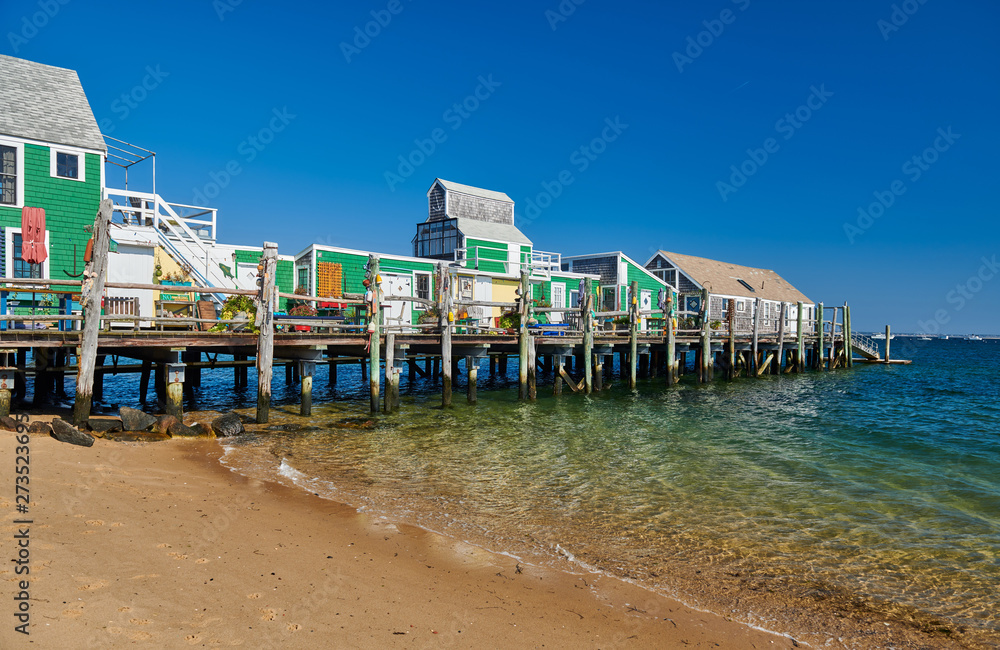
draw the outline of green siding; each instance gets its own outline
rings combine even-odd
[[[54,280],[69,278],[74,268],[74,257],[73,244],[76,244],[76,273],[83,270],[83,256],[87,241],[90,237],[83,227],[93,225],[101,197],[101,157],[96,154],[84,154],[85,182],[68,179],[55,178],[50,175],[50,151],[48,146],[25,144],[23,165],[24,181],[24,205],[43,208],[46,213],[46,228],[49,232],[49,277]],[[0,227],[21,227],[21,209],[0,205]]]
[[[344,281],[343,292],[348,293],[364,293],[365,289],[362,283],[365,276],[364,268],[369,258],[369,254],[358,254],[333,251],[316,250],[317,268],[313,270],[313,285],[318,287],[318,262],[338,263],[342,265]],[[435,261],[419,262],[380,256],[380,269],[383,274],[403,274],[407,272],[418,271],[431,274],[431,288],[433,300]],[[416,322],[423,310],[414,308],[412,312],[412,321]],[[413,279],[412,289],[415,295],[416,289],[416,279]]]
[[[475,255],[478,261],[478,270],[485,272],[504,273],[507,271],[508,251],[508,244],[496,242],[466,238],[466,249],[476,248]]]
[[[279,291],[285,293],[290,293],[294,292],[295,285],[294,280],[294,262],[290,260],[283,260],[279,259],[277,263],[275,282]],[[243,250],[237,249],[235,252],[236,263],[256,264],[260,261],[262,254],[262,250]],[[287,298],[279,298],[279,309],[284,310],[287,304]]]
[[[621,288],[621,305],[628,307],[628,288],[633,281],[637,281],[640,295],[642,291],[651,291],[653,298],[653,306],[655,309],[658,292],[661,288],[665,288],[665,284],[657,279],[650,276],[639,267],[631,263],[626,261],[627,271],[627,280],[626,285]]]

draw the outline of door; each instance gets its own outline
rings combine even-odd
[[[493,302],[492,293],[492,277],[476,277],[475,281],[474,296],[474,300],[478,301],[489,302]],[[470,316],[475,318],[480,321],[480,325],[491,326],[493,325],[494,308],[486,307],[473,307],[469,308]]]
[[[552,303],[552,308],[562,308],[566,306],[566,284],[553,282],[551,285]],[[551,323],[559,323],[563,322],[563,312],[552,312],[549,314]]]
[[[412,310],[410,301],[395,300],[385,302],[383,312],[385,325],[408,325],[412,323]],[[412,276],[407,275],[383,274],[382,295],[387,296],[397,296],[412,297]]]
[[[652,308],[652,290],[640,290],[639,311],[650,311]],[[647,326],[647,316],[643,315],[640,318],[640,329],[645,330]]]

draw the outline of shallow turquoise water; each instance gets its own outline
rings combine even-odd
[[[316,409],[315,431],[254,438],[235,445],[263,446],[302,475],[330,480],[332,496],[492,547],[536,558],[555,557],[557,548],[590,565],[684,594],[686,588],[664,577],[684,566],[714,567],[841,589],[870,600],[918,609],[952,624],[996,633],[1000,628],[1000,415],[1000,344],[938,340],[909,349],[897,338],[893,351],[914,360],[911,366],[856,366],[853,370],[665,388],[660,380],[647,380],[634,392],[617,387],[593,397],[569,394],[556,398],[543,394],[536,403],[518,403],[515,389],[479,390],[480,403],[469,407],[458,392],[454,409],[437,409],[439,397],[426,385],[405,396],[401,413],[365,423],[367,403],[351,398]]]

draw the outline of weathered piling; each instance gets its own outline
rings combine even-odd
[[[836,328],[837,324],[838,308],[834,306],[830,327],[830,341],[829,348],[828,369],[832,371],[835,367],[836,361]]]
[[[300,416],[311,416],[312,402],[312,391],[313,379],[316,365],[314,361],[308,360],[299,360],[298,365],[300,380]]]
[[[666,343],[666,382],[668,386],[674,385],[678,381],[676,350],[676,338],[674,314],[676,307],[673,298],[673,291],[669,290],[665,300],[664,316]]]
[[[796,372],[800,373],[804,372],[805,366],[804,362],[805,350],[804,312],[804,306],[803,302],[797,302],[797,338],[796,361]]]
[[[561,355],[556,355],[554,364],[555,368],[554,370],[553,395],[557,396],[562,394],[564,366],[564,357]]]
[[[530,301],[530,290],[528,273],[522,270],[520,281],[519,316],[518,340],[519,348],[519,399],[528,399],[528,394],[529,346],[527,325],[528,313],[528,305]]]
[[[887,324],[885,330],[885,363],[890,363],[891,332],[890,325]]]
[[[584,390],[587,395],[593,392],[593,327],[592,306],[593,302],[592,287],[592,280],[588,277],[584,282],[584,294],[581,301],[581,315],[583,326],[583,351],[584,373]]]
[[[816,333],[817,339],[815,365],[815,369],[824,369],[824,351],[825,339],[824,306],[821,301],[816,308]]]
[[[782,365],[784,361],[785,331],[786,308],[786,304],[783,300],[780,305],[779,312],[778,337],[778,343],[776,367],[776,374],[780,374],[782,370]]]
[[[165,365],[165,373],[166,388],[165,397],[165,413],[181,419],[183,414],[183,394],[185,378],[185,364],[179,362],[179,354],[174,352],[172,362]]]
[[[257,345],[258,391],[256,417],[257,424],[263,424],[268,422],[271,397],[274,334],[273,317],[277,295],[275,287],[278,251],[278,244],[271,242],[264,242],[263,251],[258,268],[258,276],[259,290],[255,299],[257,310],[255,325],[259,330]]]
[[[385,364],[386,388],[384,411],[386,413],[391,413],[396,410],[399,397],[399,372],[396,366],[398,362],[395,355],[395,334],[387,332],[386,337]]]
[[[635,389],[637,385],[637,372],[638,356],[637,351],[639,319],[638,308],[638,281],[633,281],[630,283],[628,296],[629,302],[629,385],[630,389]]]
[[[747,369],[748,377],[755,376],[760,362],[759,355],[759,349],[760,309],[761,304],[759,298],[755,298],[753,304],[753,319],[751,349],[751,361]]]
[[[735,313],[736,301],[732,299],[728,299],[727,320],[728,331],[727,352],[727,377],[731,380],[736,377]]]
[[[368,329],[369,339],[369,358],[368,362],[370,394],[370,413],[378,413],[380,409],[381,326],[381,297],[379,255],[369,255],[368,272],[370,299],[370,317]]]
[[[599,392],[603,390],[603,384],[605,371],[604,366],[604,355],[598,354],[594,354],[593,390]]]
[[[528,399],[533,402],[537,397],[537,363],[535,339],[528,336],[528,365],[527,369],[528,379]]]
[[[93,252],[91,261],[85,265],[84,276],[81,288],[81,305],[84,317],[84,324],[81,339],[73,419],[74,425],[81,426],[89,419],[93,396],[93,384],[101,310],[101,301],[103,297],[110,241],[109,230],[114,205],[110,199],[104,199],[101,203],[95,221],[93,232]]]
[[[467,379],[467,400],[469,404],[473,404],[477,403],[477,389],[478,367],[479,366],[478,359],[471,356],[465,356]]]
[[[439,303],[441,330],[441,358],[442,380],[442,407],[448,407],[452,406],[452,383],[453,379],[452,352],[452,324],[454,320],[454,315],[452,309],[452,294],[451,279],[443,264],[439,264],[439,273],[442,279],[441,284],[441,292]]]
[[[850,309],[845,300],[844,311],[844,316],[845,328],[844,335],[845,357],[845,366],[849,368],[853,367],[853,326],[851,320],[851,313]]]
[[[713,377],[714,366],[713,355],[711,348],[711,330],[709,302],[710,298],[710,293],[708,288],[704,288],[702,292],[701,364],[700,375],[702,383],[710,382]]]

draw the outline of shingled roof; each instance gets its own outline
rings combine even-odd
[[[712,294],[723,295],[752,297],[775,301],[812,303],[813,302],[773,270],[762,269],[660,250],[657,254],[663,256],[682,272],[703,287],[707,287]],[[752,290],[743,285],[740,280],[746,282]]]
[[[76,71],[37,63],[0,54],[0,82],[4,85],[0,97],[0,134],[99,151],[107,151],[105,143]]]
[[[494,191],[475,187],[437,178],[435,182],[440,182],[447,190],[467,194],[478,197],[511,203],[513,203],[509,196],[502,192]]]

